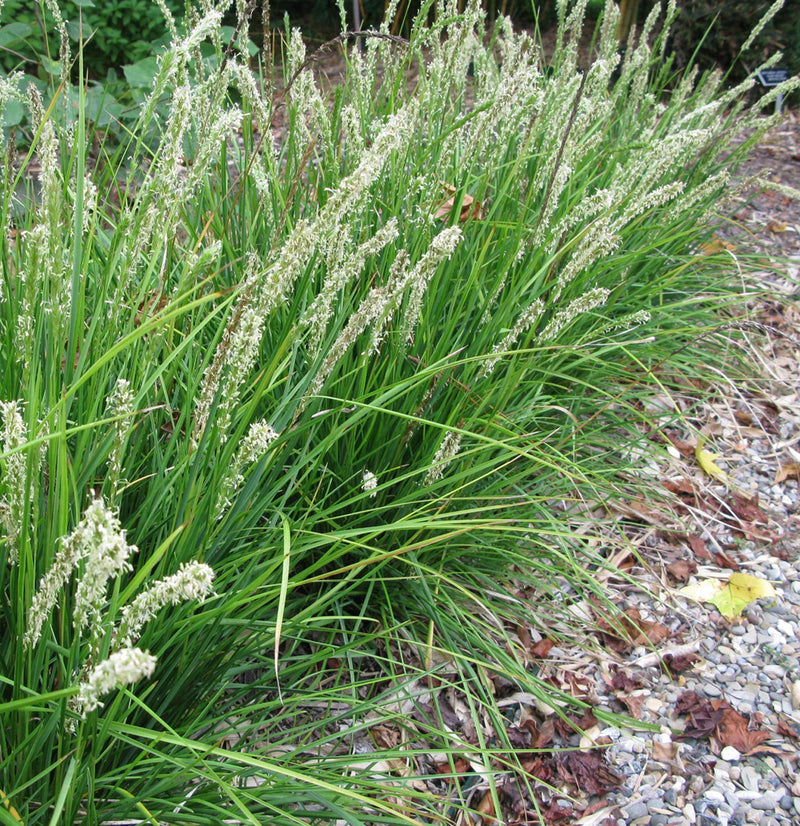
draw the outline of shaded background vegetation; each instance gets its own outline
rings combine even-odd
[[[731,80],[738,81],[776,50],[784,51],[784,64],[792,74],[800,72],[800,0],[790,0],[765,28],[745,57],[736,58],[754,23],[771,5],[770,0],[679,0],[680,15],[671,33],[671,46],[679,65],[687,65],[694,55],[701,70],[718,66],[731,71]],[[90,77],[101,80],[112,70],[146,57],[165,42],[165,29],[161,13],[154,0],[59,0],[68,22],[69,37],[77,44],[82,17],[84,34],[92,32],[84,48],[84,62]],[[44,3],[33,0],[5,0],[0,15],[0,68],[8,71],[19,67],[31,73],[48,71],[47,61],[40,58],[57,58],[58,36]],[[278,0],[266,5],[270,19],[266,22],[259,2],[251,35],[258,41],[266,31],[281,28],[286,14],[294,25],[301,26],[310,43],[323,42],[337,33],[340,15],[334,0]],[[483,0],[489,20],[500,14],[509,15],[518,26],[547,28],[555,24],[556,0]],[[376,27],[383,18],[387,0],[358,0],[362,28]],[[401,35],[422,4],[420,0],[400,0],[393,27]],[[642,20],[654,5],[652,0],[622,0],[623,13],[629,21]],[[183,15],[183,0],[166,0],[166,4],[179,19]],[[593,0],[588,7],[598,15],[605,0]],[[354,8],[349,0],[345,4],[353,26]]]

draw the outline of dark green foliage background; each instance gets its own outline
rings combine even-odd
[[[134,62],[152,53],[154,45],[162,40],[166,32],[163,15],[153,0],[99,0],[92,6],[78,5],[70,0],[60,0],[59,5],[62,10],[73,45],[77,44],[82,20],[84,42],[84,63],[93,78],[104,78],[108,69]],[[59,39],[52,16],[42,4],[28,0],[5,0],[0,15],[0,24],[21,23],[28,24],[33,32],[21,42],[12,43],[13,52],[0,50],[0,67],[7,71],[16,68],[30,71],[41,54],[57,59]],[[182,0],[166,0],[166,4],[177,17],[182,17],[185,8]],[[47,31],[47,45],[43,32]]]
[[[756,23],[771,6],[771,0],[679,0],[680,14],[672,29],[671,42],[679,66],[687,65],[697,49],[697,63],[702,68],[731,67],[731,80],[740,80],[778,50],[784,51],[784,59],[780,65],[788,68],[791,74],[800,73],[800,0],[787,0],[781,10],[759,35],[751,48],[737,61],[738,52]]]
[[[730,71],[731,81],[741,80],[762,61],[779,49],[785,53],[783,64],[793,73],[800,73],[800,0],[787,0],[783,9],[763,31],[747,54],[737,61],[739,49],[755,23],[771,5],[770,0],[679,0],[680,14],[672,29],[671,48],[676,53],[676,67],[687,65],[697,51],[696,61],[701,68],[721,67]],[[154,0],[99,0],[90,6],[91,0],[59,0],[73,44],[77,45],[82,18],[85,43],[84,63],[91,78],[103,81],[109,70],[147,57],[164,38],[166,29],[162,15]],[[23,69],[31,73],[41,72],[40,57],[44,55],[57,58],[58,35],[43,2],[32,0],[5,0],[0,15],[0,70]],[[280,0],[269,5],[270,27],[281,27],[284,15],[288,15],[292,23],[301,26],[313,45],[335,35],[339,26],[339,13],[334,0]],[[537,19],[543,28],[554,20],[554,0],[526,2],[522,0],[484,0],[489,20],[498,14],[510,14],[518,25],[529,26]],[[376,27],[383,18],[386,0],[360,0],[363,28]],[[402,33],[421,5],[421,0],[401,0],[393,27],[397,33]],[[31,32],[22,39],[3,38],[2,27],[11,24],[28,24]],[[256,3],[253,37],[256,41],[263,26],[260,3]],[[184,13],[184,0],[165,0],[177,19]],[[652,0],[643,0],[638,5],[639,18],[643,19],[653,5]],[[349,25],[353,25],[351,0],[345,0]]]

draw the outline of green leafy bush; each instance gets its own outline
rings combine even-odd
[[[90,0],[60,0],[58,6],[66,24],[66,30],[73,44],[84,41],[84,64],[92,78],[104,79],[108,69],[137,61],[151,54],[155,45],[165,40],[165,23],[163,14],[154,0],[105,0],[95,3]],[[59,34],[54,17],[47,5],[30,0],[4,0],[0,13],[0,66],[7,71],[17,67],[30,68],[39,64],[43,55],[57,60],[59,52]],[[165,0],[167,8],[179,19],[185,10],[182,0]]]

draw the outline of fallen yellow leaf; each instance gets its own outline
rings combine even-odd
[[[730,484],[730,480],[727,474],[715,463],[715,459],[719,458],[719,454],[713,454],[703,448],[704,440],[701,438],[695,450],[695,454],[697,461],[701,468],[707,475],[717,479],[725,484]]]
[[[738,572],[733,572],[727,582],[714,579],[706,579],[680,589],[678,593],[689,599],[701,602],[707,602],[715,605],[723,616],[730,619],[740,616],[743,609],[754,600],[764,597],[775,598],[776,593],[772,585],[767,581],[751,575]]]

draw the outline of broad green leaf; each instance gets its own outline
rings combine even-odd
[[[26,23],[17,21],[0,27],[0,47],[10,47],[22,41],[32,34],[32,27]]]
[[[25,116],[25,108],[19,101],[11,100],[6,103],[2,110],[2,114],[0,114],[0,127],[11,127],[19,125],[23,120]]]
[[[148,57],[131,64],[123,66],[123,71],[128,82],[132,87],[147,88],[151,87],[158,70],[158,64],[155,57]]]

